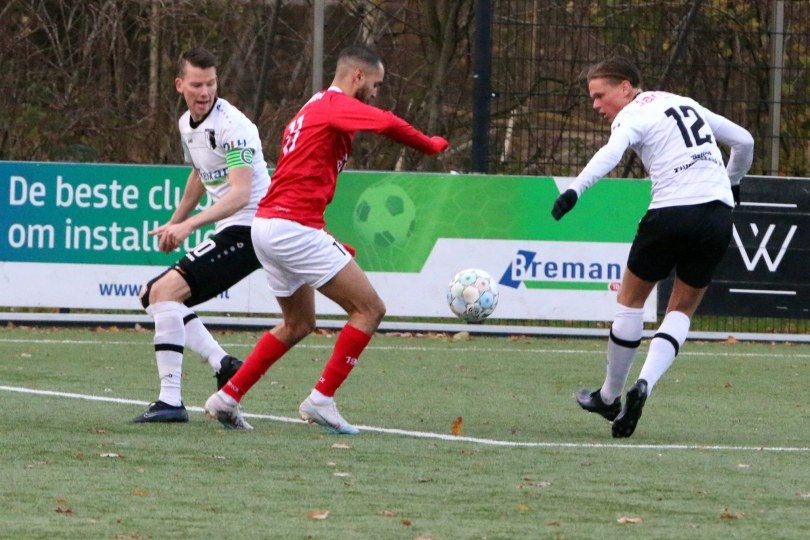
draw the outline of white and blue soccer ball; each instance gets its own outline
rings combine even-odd
[[[447,290],[447,301],[452,312],[467,323],[477,323],[481,322],[494,312],[498,302],[498,286],[487,272],[476,268],[471,268],[460,271],[456,274],[450,283]]]

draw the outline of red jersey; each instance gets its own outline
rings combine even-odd
[[[325,227],[324,215],[326,207],[333,199],[338,175],[348,160],[355,131],[370,131],[429,154],[437,151],[430,138],[390,111],[384,111],[345,94],[335,86],[314,95],[299,111],[284,131],[281,154],[271,178],[271,187],[258,206],[257,216],[264,218],[281,218],[295,221],[313,228]]]

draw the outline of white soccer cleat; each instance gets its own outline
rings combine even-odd
[[[302,420],[319,425],[332,433],[339,434],[355,435],[359,433],[359,429],[348,423],[340,414],[337,409],[335,402],[333,401],[325,405],[316,405],[309,396],[299,405],[299,414]]]
[[[248,431],[253,430],[253,427],[242,417],[240,405],[230,406],[216,392],[209,397],[204,406],[204,412],[209,418],[217,420],[227,429],[234,429]]]

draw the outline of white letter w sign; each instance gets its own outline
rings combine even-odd
[[[749,271],[753,271],[756,267],[760,259],[763,259],[766,265],[771,272],[775,272],[784,256],[789,245],[798,227],[794,225],[791,226],[787,235],[783,241],[775,258],[772,259],[767,249],[768,243],[772,235],[775,228],[775,224],[770,224],[762,237],[753,257],[749,258],[748,254],[741,240],[735,225],[733,229],[733,237],[746,267]],[[755,239],[759,236],[759,227],[754,223],[749,223]]]

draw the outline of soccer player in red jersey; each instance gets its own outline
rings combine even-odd
[[[324,230],[324,212],[334,195],[338,175],[348,160],[355,131],[368,131],[377,133],[430,155],[445,151],[450,144],[440,136],[429,137],[392,113],[367,104],[376,95],[386,73],[378,53],[363,45],[351,45],[339,53],[334,80],[329,88],[314,95],[299,111],[285,129],[280,157],[272,177],[271,187],[260,203],[252,228],[254,248],[266,274],[268,285],[280,304],[284,321],[269,331],[259,340],[241,368],[219,391],[211,395],[205,405],[206,414],[230,428],[251,429],[241,416],[239,405],[241,399],[278,359],[315,328],[315,289],[342,307],[348,313],[348,321],[338,336],[333,352],[312,392],[300,405],[299,413],[302,419],[322,426],[333,433],[356,434],[359,430],[344,419],[335,406],[334,395],[355,365],[385,313],[385,306],[366,276],[345,247]]]

